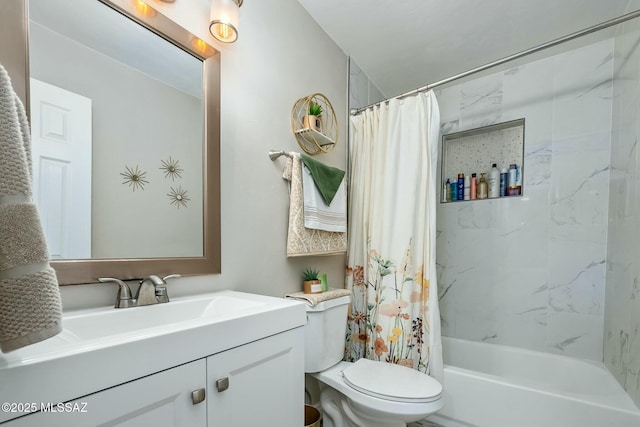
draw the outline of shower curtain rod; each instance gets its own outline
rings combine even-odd
[[[392,99],[399,99],[430,90],[434,88],[502,64],[537,52],[597,31],[622,23],[640,16],[640,10],[631,12],[601,23],[556,39],[517,53],[472,69],[467,71],[407,92],[361,108],[351,110],[351,115],[356,115],[368,109],[379,105],[383,103],[387,103]]]

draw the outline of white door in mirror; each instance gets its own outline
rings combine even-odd
[[[92,138],[92,101],[88,98],[32,78],[30,84],[33,174],[33,198],[39,209],[51,259],[91,258],[91,190]]]

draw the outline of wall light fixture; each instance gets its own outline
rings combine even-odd
[[[239,8],[243,5],[243,0],[211,0],[210,25],[209,30],[213,37],[222,42],[229,43],[235,42],[238,37],[238,16]]]

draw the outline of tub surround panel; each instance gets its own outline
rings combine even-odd
[[[553,83],[554,69],[549,60],[541,60],[507,70],[503,76],[503,107],[509,117],[517,118],[522,117],[527,117],[526,129],[525,150],[526,154],[537,153],[543,153],[547,150],[551,150],[551,141],[554,112],[553,107],[554,92]],[[528,171],[524,176],[525,184],[532,171]]]
[[[553,58],[554,76],[553,80],[554,98],[553,123],[553,139],[557,141],[581,135],[592,135],[604,131],[611,131],[611,114],[613,51],[613,40],[608,40],[595,45],[606,46],[605,50],[598,52],[586,48],[576,49]]]
[[[604,307],[604,293],[605,263],[602,242],[606,242],[606,234],[603,230],[588,226],[574,226],[566,227],[550,226],[551,236],[549,244],[550,273],[553,278],[549,284],[549,308],[556,312],[562,312],[602,316]]]
[[[460,87],[460,124],[464,129],[468,129],[480,127],[498,123],[502,121],[502,113],[503,81],[500,75],[494,75],[496,74],[470,81],[464,84]]]
[[[349,60],[349,108],[359,108],[368,105],[370,80],[351,57]]]
[[[361,108],[381,101],[387,99],[376,86],[362,70],[354,60],[350,57],[349,62],[349,109],[354,109]]]
[[[607,254],[604,345],[604,363],[640,408],[640,264],[640,249],[638,245],[640,238],[640,160],[638,156],[638,140],[640,135],[640,23],[636,19],[619,26],[615,39],[613,94],[613,121],[611,155],[611,173],[609,198],[608,250]],[[640,0],[630,0],[628,11],[640,9]]]
[[[438,205],[437,262],[444,335],[473,340],[504,344],[597,360],[602,360],[602,343],[609,187],[609,152],[612,102],[613,40],[609,39],[568,52],[436,91],[443,115],[442,134],[525,117],[524,197]]]

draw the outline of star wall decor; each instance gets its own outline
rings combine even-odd
[[[174,189],[172,186],[169,191],[171,192],[166,195],[170,198],[170,204],[176,206],[179,210],[181,206],[186,208],[190,199],[187,195],[187,190],[182,189],[182,187],[180,186]]]
[[[162,165],[160,168],[164,173],[165,178],[171,178],[172,181],[175,181],[176,178],[182,178],[183,169],[179,167],[179,160],[173,160],[170,155],[169,160],[161,160]]]
[[[129,166],[125,166],[125,171],[119,174],[124,177],[123,184],[127,184],[133,189],[131,190],[135,192],[136,189],[144,190],[144,186],[149,182],[145,179],[146,175],[146,172],[140,170],[138,165],[136,165],[135,168],[130,168]]]

